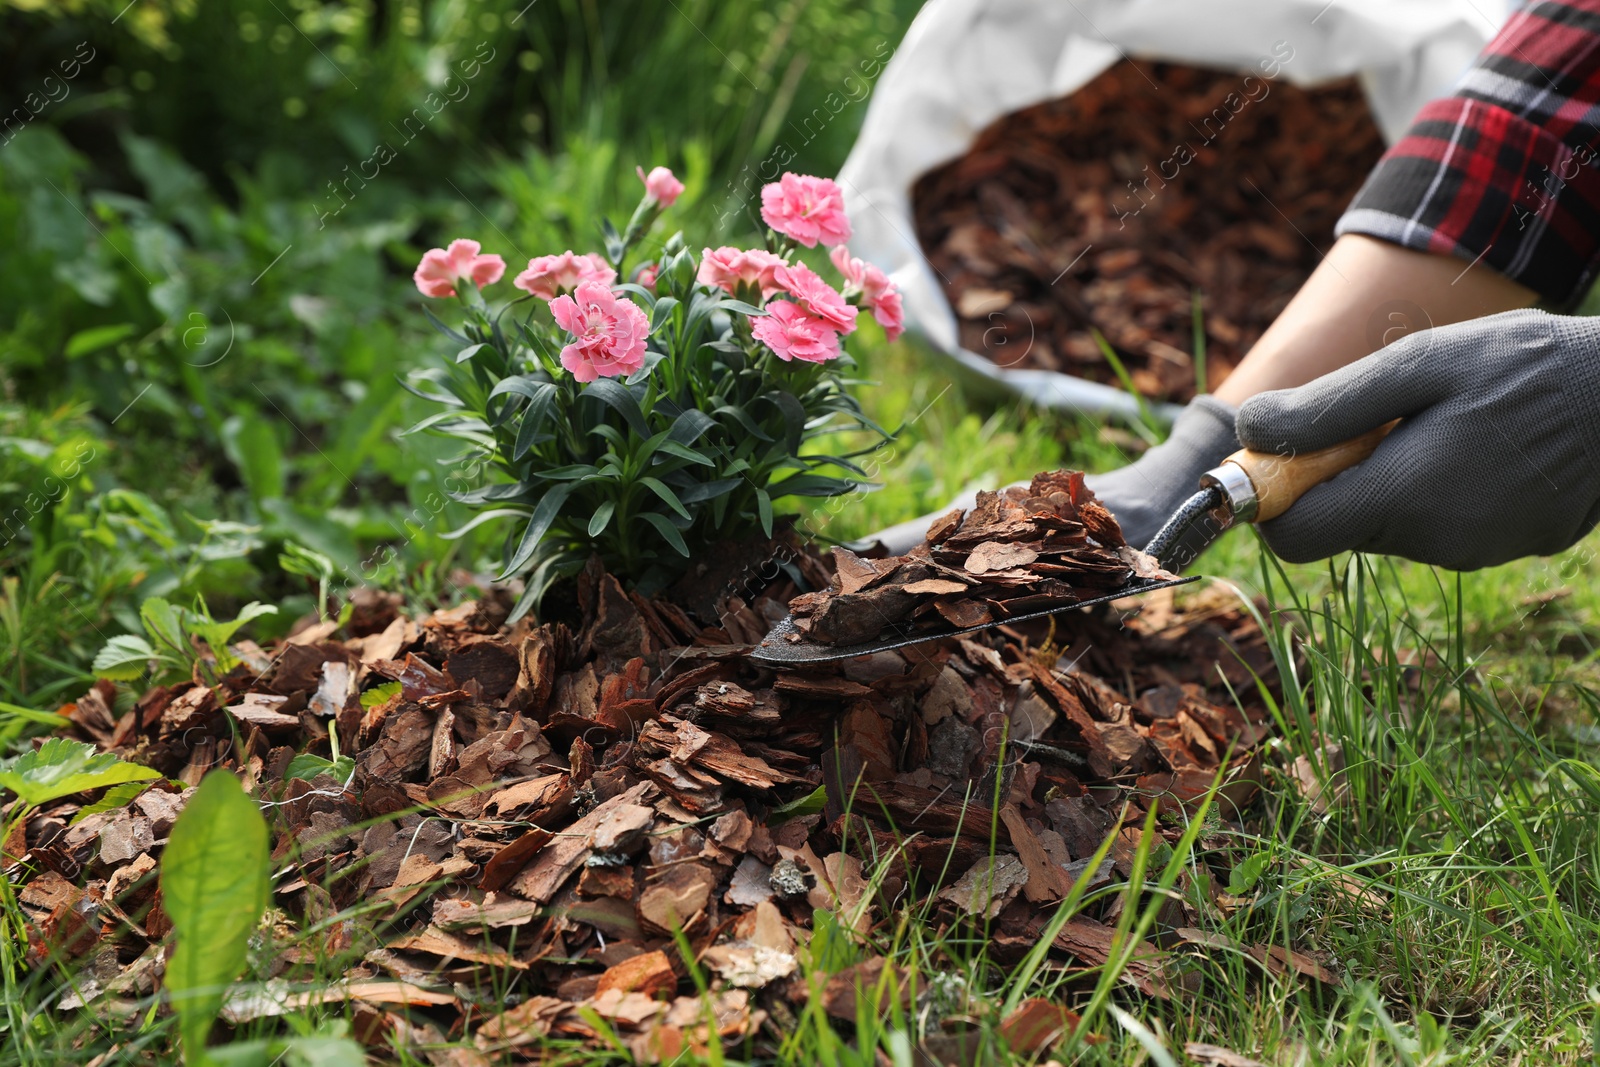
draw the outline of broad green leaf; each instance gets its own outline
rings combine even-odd
[[[239,629],[253,619],[265,615],[278,613],[277,607],[256,602],[246,604],[234,620],[220,621],[204,620],[192,624],[192,631],[208,645],[215,660],[218,672],[226,673],[240,662],[228,649],[228,644]]]
[[[348,1037],[321,1034],[283,1039],[261,1039],[245,1042],[236,1042],[208,1050],[208,1063],[216,1067],[365,1067],[368,1062],[363,1046]]]
[[[140,765],[122,761],[112,754],[99,752],[93,745],[63,737],[53,737],[44,741],[40,747],[0,762],[0,789],[13,791],[28,806],[32,807],[82,791],[160,777],[159,772]]]
[[[149,635],[175,652],[184,652],[187,648],[180,613],[166,599],[159,597],[152,597],[145,600],[140,607],[141,622]]]
[[[95,656],[92,668],[97,677],[120,681],[136,680],[146,672],[148,661],[156,657],[156,652],[143,637],[135,635],[120,635],[110,639]]]
[[[1271,859],[1270,852],[1257,852],[1246,858],[1236,865],[1231,872],[1227,892],[1233,896],[1241,896],[1251,891],[1265,871]]]
[[[394,681],[376,686],[362,693],[360,697],[360,703],[363,708],[370,708],[380,706],[399,694],[402,689],[402,682]]]
[[[264,817],[231,773],[214,769],[202,780],[174,825],[160,864],[161,900],[177,935],[176,949],[166,968],[166,986],[178,1019],[187,1062],[192,1065],[206,1062],[205,1044],[228,987],[245,967],[248,941],[265,909],[269,895],[269,835]]]
[[[682,445],[691,445],[702,436],[707,430],[716,425],[715,420],[701,410],[691,408],[683,412],[676,417],[668,435],[670,440]]]
[[[346,755],[342,755],[336,760],[331,760],[326,757],[313,753],[306,752],[298,754],[291,759],[284,774],[284,780],[299,779],[310,782],[320,773],[329,773],[342,782],[347,781],[355,765],[354,760]]]
[[[754,437],[765,442],[771,442],[775,439],[763,430],[757,424],[743,408],[733,405],[724,405],[715,409],[713,415],[726,415],[734,419],[743,429]]]
[[[702,483],[680,489],[678,493],[679,498],[688,503],[699,503],[715,499],[725,495],[745,482],[745,478],[731,477]]]
[[[540,432],[548,420],[556,399],[556,386],[546,384],[544,391],[530,400],[520,422],[512,456],[513,460],[521,460],[544,435]]]

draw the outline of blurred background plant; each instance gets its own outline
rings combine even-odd
[[[510,261],[598,241],[592,219],[622,213],[637,195],[634,162],[666,161],[690,186],[676,209],[684,227],[717,243],[755,234],[758,187],[785,169],[833,174],[854,139],[872,86],[918,4],[905,0],[789,0],[757,4],[456,0],[253,0],[209,5],[187,0],[0,0],[0,233],[0,441],[0,701],[48,708],[82,691],[94,653],[113,634],[137,631],[144,597],[205,598],[223,616],[256,598],[285,608],[255,625],[262,639],[321,609],[318,591],[374,582],[419,600],[457,595],[450,578],[487,568],[499,543],[489,531],[454,542],[439,538],[470,516],[444,494],[446,442],[397,434],[428,411],[398,379],[437,358],[439,339],[421,323],[409,274],[422,250],[464,232],[493,233]],[[332,563],[334,576],[314,579],[283,563],[290,542]]]

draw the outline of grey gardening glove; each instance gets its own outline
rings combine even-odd
[[[1199,487],[1200,476],[1239,448],[1234,427],[1236,408],[1208,394],[1194,398],[1177,418],[1166,441],[1150,449],[1132,464],[1106,473],[1087,476],[1086,484],[1117,518],[1128,544],[1143,549],[1172,515]],[[1187,563],[1200,549],[1196,545],[1191,551],[1177,553]]]
[[[1210,396],[1200,396],[1190,403],[1179,416],[1167,441],[1152,448],[1133,464],[1104,474],[1088,476],[1087,484],[1118,519],[1128,543],[1142,549],[1171,515],[1199,486],[1200,475],[1238,448],[1233,429],[1234,408]],[[931,522],[956,507],[970,508],[975,503],[975,491],[952,500],[942,510],[893,526],[866,539],[882,541],[892,554],[903,554],[922,541]]]
[[[1403,420],[1365,462],[1310,490],[1281,517],[1260,527],[1272,551],[1292,563],[1315,560],[1348,550],[1390,554],[1463,571],[1495,565],[1520,557],[1556,553],[1583,537],[1600,520],[1600,319],[1519,310],[1407,335],[1394,344],[1301,387],[1258,394],[1240,406],[1238,436],[1250,448],[1282,454],[1319,450],[1398,418]]]

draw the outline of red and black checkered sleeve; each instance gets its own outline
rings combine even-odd
[[[1584,297],[1600,263],[1600,0],[1569,0],[1565,2],[1534,2],[1513,15],[1448,97],[1431,102],[1421,110],[1405,136],[1387,151],[1339,222],[1336,232],[1365,234],[1415,249],[1483,263],[1533,290],[1551,304],[1566,308]]]

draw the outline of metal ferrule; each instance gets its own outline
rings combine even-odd
[[[1244,469],[1236,463],[1230,461],[1208,471],[1200,479],[1201,486],[1220,490],[1222,503],[1212,512],[1212,516],[1224,527],[1236,522],[1248,523],[1254,519],[1258,511],[1259,501],[1255,487]]]

